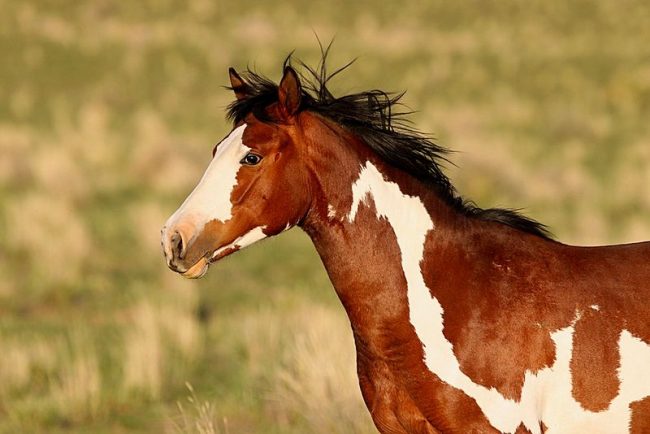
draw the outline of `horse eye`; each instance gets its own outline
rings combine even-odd
[[[240,162],[241,164],[250,165],[257,165],[262,159],[262,157],[256,154],[252,153],[248,153]]]

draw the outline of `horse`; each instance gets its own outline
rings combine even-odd
[[[250,69],[240,74],[230,67],[229,78],[236,99],[227,107],[233,130],[213,149],[213,156],[201,181],[162,228],[162,245],[168,268],[189,278],[202,278],[211,264],[247,246],[298,226],[310,236],[350,321],[356,350],[357,374],[363,398],[379,433],[650,433],[650,242],[596,247],[569,246],[553,239],[545,226],[510,209],[482,209],[461,197],[443,172],[448,150],[415,129],[397,109],[401,96],[376,90],[335,97],[326,86],[333,74],[326,74],[324,57],[316,69],[301,62],[299,70],[287,58],[279,85]]]

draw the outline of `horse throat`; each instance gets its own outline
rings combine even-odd
[[[349,186],[349,197],[331,196],[339,201],[324,207],[328,210],[307,220],[304,228],[315,244],[337,293],[347,311],[355,337],[360,371],[380,372],[376,365],[385,366],[392,374],[379,380],[379,384],[390,382],[418,402],[442,402],[452,396],[462,403],[468,419],[481,426],[492,426],[503,432],[514,432],[521,422],[535,433],[541,432],[535,414],[515,399],[504,398],[496,389],[478,385],[463,372],[453,346],[444,333],[443,307],[427,285],[433,276],[444,273],[443,260],[437,261],[435,269],[423,269],[433,255],[450,255],[450,251],[432,252],[432,240],[458,238],[449,244],[458,245],[464,235],[459,222],[465,217],[454,215],[435,194],[409,176],[400,177],[400,173],[369,160],[361,164],[355,179]],[[423,413],[428,420],[433,420],[435,411],[431,405]],[[360,373],[363,390],[364,376]],[[341,203],[350,205],[342,208]]]
[[[358,173],[343,194],[330,195],[327,205],[322,204],[323,211],[319,217],[310,219],[304,227],[316,246],[338,295],[346,308],[354,330],[378,351],[415,340],[414,328],[425,316],[429,322],[433,312],[440,311],[434,316],[442,321],[442,310],[430,303],[435,302],[426,286],[421,268],[428,233],[436,229],[436,224],[426,207],[423,198],[405,193],[400,185],[386,176],[380,164],[368,160],[359,166]],[[377,331],[384,329],[401,330],[389,339],[374,339]],[[407,182],[417,182],[408,176]]]

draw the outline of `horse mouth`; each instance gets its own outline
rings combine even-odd
[[[191,267],[186,271],[182,273],[182,276],[191,279],[197,279],[202,277],[206,274],[210,264],[209,260],[204,256]]]
[[[239,250],[239,246],[226,246],[209,253],[204,256],[186,271],[181,274],[184,277],[191,279],[198,279],[204,276],[212,263],[216,262],[226,256]]]

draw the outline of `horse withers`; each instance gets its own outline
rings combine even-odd
[[[251,71],[241,75],[230,69],[231,86],[237,99],[228,108],[234,129],[213,150],[213,158],[198,185],[162,228],[162,244],[168,267],[188,278],[202,277],[212,263],[259,240],[298,226],[310,236],[351,321],[357,354],[357,368],[362,395],[378,430],[383,433],[650,433],[650,243],[595,247],[573,247],[553,240],[543,225],[507,209],[481,209],[460,197],[440,168],[447,151],[407,126],[394,110],[399,98],[376,90],[336,98],[328,90],[323,58],[319,71],[306,67],[306,76],[299,76],[287,62],[279,85]]]

